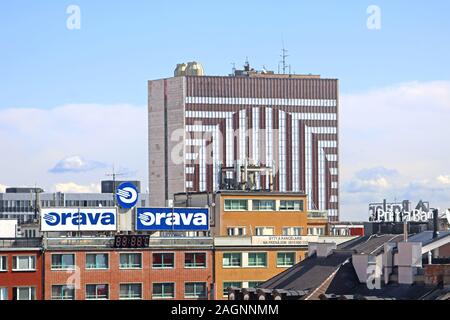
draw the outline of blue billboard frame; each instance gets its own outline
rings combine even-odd
[[[135,218],[135,230],[138,231],[208,231],[210,228],[210,219],[209,208],[181,208],[159,207],[153,207],[151,208],[137,208]],[[206,224],[199,224],[200,220],[202,220],[206,218]],[[171,221],[175,223],[167,223]]]

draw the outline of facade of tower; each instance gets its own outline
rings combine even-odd
[[[339,221],[339,189],[338,112],[339,101],[338,80],[321,78],[313,75],[285,75],[254,73],[235,74],[228,76],[177,76],[172,78],[150,81],[148,85],[149,97],[149,185],[151,205],[163,206],[177,192],[213,192],[222,188],[224,181],[240,180],[239,170],[224,170],[224,168],[239,168],[243,164],[270,168],[270,178],[267,173],[257,176],[254,182],[256,189],[286,192],[304,192],[308,197],[309,210],[327,210],[330,221]]]

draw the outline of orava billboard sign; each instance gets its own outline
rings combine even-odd
[[[208,208],[137,208],[136,221],[136,231],[203,231],[209,230],[209,212]]]
[[[41,210],[41,231],[53,232],[76,231],[117,231],[117,210],[114,208],[47,208]]]

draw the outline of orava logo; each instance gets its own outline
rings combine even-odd
[[[208,228],[208,215],[207,210],[203,209],[197,210],[192,209],[186,210],[174,210],[172,213],[171,209],[164,208],[158,209],[142,209],[138,208],[138,214],[137,218],[144,229],[158,229],[163,230],[173,228],[178,230],[185,229],[201,229],[203,230]]]
[[[65,212],[49,212],[44,214],[43,218],[47,225],[51,226],[64,225],[73,225],[77,226],[90,225],[96,225],[100,224],[104,226],[115,225],[115,214],[112,212],[75,212],[67,211]]]
[[[127,182],[126,182],[119,185],[116,191],[116,198],[119,204],[122,208],[131,208],[135,206],[137,202],[138,198],[138,193],[137,189],[134,185],[134,184]]]

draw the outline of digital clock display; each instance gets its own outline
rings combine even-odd
[[[149,240],[150,236],[148,235],[117,235],[115,236],[114,247],[117,248],[144,248],[149,246]]]

